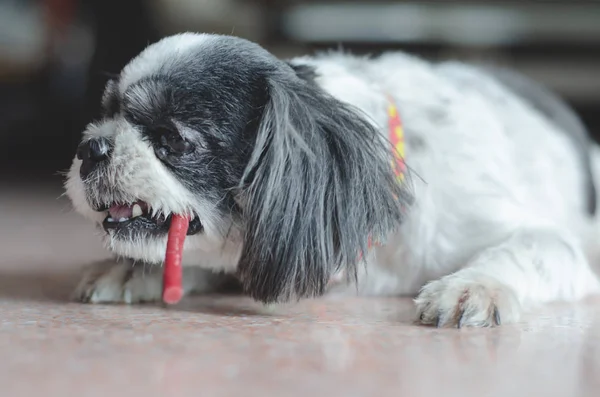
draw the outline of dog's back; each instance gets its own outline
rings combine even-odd
[[[576,238],[576,244],[583,246],[597,235],[590,227],[596,203],[588,136],[582,125],[566,104],[544,89],[512,72],[502,73],[501,69],[487,70],[460,62],[430,63],[403,53],[389,53],[377,58],[359,58],[344,54],[334,53],[311,59],[304,58],[293,62],[305,63],[316,69],[316,81],[334,96],[359,108],[387,135],[386,94],[394,97],[404,124],[406,144],[406,161],[411,171],[416,203],[410,215],[390,244],[378,250],[375,267],[387,268],[377,282],[377,271],[372,269],[364,293],[415,293],[428,281],[458,270],[483,251],[524,230],[536,229],[556,229]],[[390,282],[390,274],[399,274],[396,280]],[[551,246],[561,245],[562,237]]]
[[[386,133],[387,121],[385,95],[392,95],[397,102],[406,130],[406,157],[408,165],[433,190],[437,184],[448,185],[448,181],[465,188],[491,183],[535,212],[541,211],[541,216],[559,218],[562,223],[572,218],[589,217],[595,215],[596,193],[590,158],[590,139],[584,126],[567,104],[550,91],[519,74],[500,68],[482,68],[458,62],[434,64],[403,53],[389,53],[377,58],[364,58],[338,53],[328,53],[315,58],[300,58],[291,62],[308,65],[316,70],[316,82],[334,96],[357,107]],[[415,180],[417,192],[419,182]]]

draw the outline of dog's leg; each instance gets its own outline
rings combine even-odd
[[[162,267],[138,263],[134,264],[129,261],[120,261],[108,260],[95,263],[87,268],[72,296],[74,300],[86,303],[125,303],[129,304],[145,302],[156,302],[162,299]],[[184,267],[183,282],[184,294],[215,292],[226,280],[228,276],[196,267]]]
[[[600,284],[591,270],[581,249],[577,243],[561,232],[547,229],[519,230],[500,244],[488,248],[474,257],[466,267],[454,273],[429,283],[423,287],[415,301],[419,320],[423,324],[454,327],[471,326],[492,326],[518,321],[523,308],[540,303],[555,300],[576,300],[590,293],[600,292]]]

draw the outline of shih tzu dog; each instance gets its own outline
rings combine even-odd
[[[67,179],[66,190],[76,210],[102,227],[105,243],[117,259],[90,267],[74,293],[77,300],[93,303],[158,301],[161,297],[161,269],[171,214],[192,214],[184,251],[184,292],[197,293],[216,290],[228,275],[235,277],[248,295],[261,302],[281,302],[318,296],[332,289],[365,295],[415,295],[417,321],[444,327],[491,326],[518,321],[523,310],[551,300],[575,300],[600,291],[600,284],[589,264],[596,258],[600,228],[596,215],[595,185],[600,175],[600,150],[589,139],[581,122],[563,101],[527,78],[503,69],[477,67],[456,62],[434,64],[402,53],[390,53],[377,57],[358,57],[336,52],[281,61],[256,44],[236,37],[189,33],[169,37],[148,47],[108,83],[103,99],[104,117],[87,127]],[[390,101],[402,121],[404,174],[399,178],[394,169],[399,156],[389,137]]]

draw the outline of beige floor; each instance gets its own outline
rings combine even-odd
[[[412,305],[407,299],[327,299],[268,310],[240,297],[197,297],[171,309],[149,306],[89,306],[66,302],[80,265],[105,256],[87,223],[69,212],[67,202],[56,199],[58,192],[20,189],[3,184],[0,188],[0,373],[1,397],[24,396],[326,396],[600,396],[600,299],[574,305],[554,304],[529,315],[518,325],[482,330],[439,330],[412,325]]]

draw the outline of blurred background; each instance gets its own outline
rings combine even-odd
[[[2,178],[17,181],[60,181],[57,172],[68,167],[85,124],[97,116],[100,96],[105,82],[148,44],[166,35],[187,30],[233,34],[257,41],[279,56],[287,57],[327,48],[342,48],[358,53],[376,53],[391,49],[407,50],[431,59],[454,58],[508,65],[546,84],[563,95],[574,105],[592,132],[600,132],[600,1],[435,1],[265,0],[0,0],[0,173]]]

